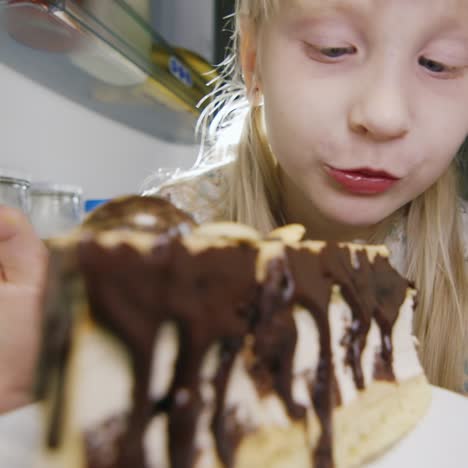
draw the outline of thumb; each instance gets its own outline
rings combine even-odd
[[[18,284],[28,285],[36,287],[40,285],[44,275],[47,258],[47,249],[35,232],[32,226],[24,214],[17,210],[0,204],[0,274],[2,281]]]
[[[18,230],[18,225],[23,223],[26,221],[24,215],[19,211],[13,208],[11,208],[5,205],[0,205],[0,242],[11,239],[13,237],[14,237]]]

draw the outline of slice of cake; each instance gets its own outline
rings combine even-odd
[[[415,289],[390,266],[386,248],[302,241],[303,227],[289,226],[276,230],[265,239],[249,227],[228,222],[198,226],[165,202],[132,197],[115,201],[87,220],[81,230],[51,242],[51,258],[45,304],[46,315],[37,391],[44,409],[44,448],[36,466],[43,468],[259,468],[352,467],[380,454],[404,435],[421,419],[430,402],[430,389],[419,363],[412,330]],[[165,208],[153,210],[158,202]]]

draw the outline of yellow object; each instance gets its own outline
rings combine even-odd
[[[182,110],[187,111],[195,115],[199,114],[198,109],[187,104],[184,100],[180,98],[173,92],[154,79],[150,77],[143,84],[135,88],[133,92],[137,95],[141,94],[156,100],[162,103],[170,108],[178,111]]]
[[[209,84],[214,79],[219,76],[215,67],[199,55],[192,51],[182,48],[176,48],[175,50],[180,58],[181,58],[201,76],[205,84]],[[153,63],[163,69],[168,70],[169,60],[171,56],[165,48],[154,45],[152,50],[151,59]]]

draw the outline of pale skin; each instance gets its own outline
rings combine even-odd
[[[281,2],[280,12],[256,30],[245,17],[242,31],[241,54],[244,77],[254,100],[263,97],[268,138],[280,168],[283,206],[287,221],[304,223],[311,238],[345,240],[369,238],[377,225],[429,188],[445,171],[468,133],[468,5],[465,1],[429,0],[349,0],[329,1],[309,0],[300,2]],[[370,168],[391,173],[400,179],[389,191],[373,196],[352,193],[342,188],[327,173],[328,166],[341,169]]]
[[[468,132],[468,5],[465,0],[306,0],[295,2],[282,1],[281,11],[256,31],[245,17],[242,30],[241,57],[245,80],[254,104],[256,100],[264,102],[268,138],[279,165],[282,184],[282,207],[288,221],[304,223],[311,238],[345,240],[368,237],[377,225],[430,187],[446,170]],[[25,218],[10,208],[0,207],[0,412],[11,410],[30,402],[40,329],[40,297],[46,264],[46,249]],[[327,173],[328,166],[344,169],[368,167],[398,175],[399,181],[389,191],[375,195],[357,195],[344,190]]]
[[[11,410],[24,405],[31,401],[31,391],[39,344],[41,290],[47,261],[46,247],[36,235],[28,221],[22,214],[8,207],[0,206],[0,263],[1,267],[0,290],[0,413]]]

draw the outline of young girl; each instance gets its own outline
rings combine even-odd
[[[228,63],[211,105],[211,115],[205,115],[204,148],[194,171],[154,191],[194,214],[199,221],[228,219],[249,224],[264,232],[284,223],[303,223],[309,238],[344,241],[386,242],[391,249],[393,265],[417,284],[420,292],[414,326],[424,367],[431,382],[459,392],[468,392],[467,346],[468,298],[466,284],[464,234],[468,232],[468,216],[457,192],[456,164],[464,159],[463,145],[468,131],[468,4],[462,0],[237,0],[233,57]],[[43,276],[44,250],[24,219],[6,208],[0,211],[0,254],[4,283],[0,285],[0,301],[8,306],[0,308],[0,410],[11,408],[27,401],[39,327],[37,298]]]
[[[249,224],[264,232],[289,221],[305,224],[309,238],[346,241],[360,239],[370,242],[386,242],[391,249],[393,265],[416,282],[420,291],[414,331],[420,342],[421,359],[431,382],[455,390],[468,392],[468,375],[464,375],[464,357],[468,359],[464,336],[467,330],[468,302],[466,286],[464,234],[468,238],[468,218],[457,194],[456,163],[466,157],[462,146],[468,132],[468,5],[464,1],[348,0],[238,0],[234,52],[210,110],[218,113],[204,133],[212,150],[197,163],[198,172],[155,191],[196,215],[197,220],[228,219]],[[199,170],[218,161],[218,168]],[[240,139],[232,136],[241,127]]]

